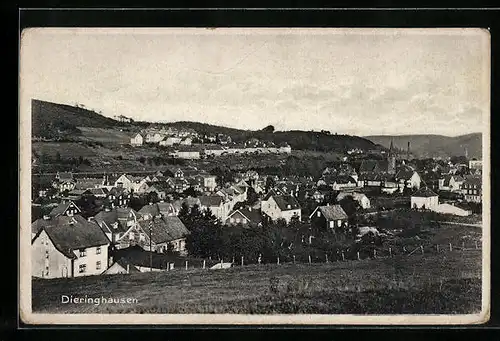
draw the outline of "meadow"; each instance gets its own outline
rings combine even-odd
[[[382,259],[351,260],[326,263],[298,264],[289,263],[240,266],[222,270],[194,269],[177,269],[167,272],[140,273],[124,275],[91,276],[86,278],[41,280],[35,278],[32,283],[33,311],[42,313],[226,313],[259,314],[297,313],[320,314],[438,314],[478,313],[481,308],[481,250],[470,250],[424,255],[398,256]],[[135,304],[61,304],[61,295],[71,295],[81,297],[123,297],[137,299]]]

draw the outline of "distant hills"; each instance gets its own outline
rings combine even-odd
[[[389,148],[392,138],[396,148],[406,150],[408,142],[410,142],[410,149],[412,153],[419,157],[426,157],[439,156],[443,157],[460,156],[465,155],[466,148],[469,158],[482,158],[482,133],[473,133],[454,137],[439,135],[396,135],[392,136],[388,135],[366,136],[366,138],[375,143],[383,146]]]
[[[234,142],[243,142],[253,138],[273,142],[277,144],[288,143],[294,150],[311,150],[325,152],[344,152],[348,150],[357,148],[365,150],[376,149],[382,149],[382,147],[365,138],[346,135],[333,135],[327,132],[301,131],[277,131],[273,132],[266,129],[255,131],[237,129],[196,122],[183,122],[161,123],[137,122],[125,123],[106,117],[86,108],[48,102],[34,99],[32,103],[32,137],[57,138],[78,136],[83,132],[77,127],[112,128],[119,129],[125,127],[130,131],[149,126],[159,126],[172,127],[180,129],[192,129],[203,135],[213,136],[219,134],[224,134],[230,136]]]

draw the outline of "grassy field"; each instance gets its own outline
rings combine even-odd
[[[237,266],[227,270],[179,269],[168,272],[99,276],[76,279],[33,280],[33,312],[58,313],[233,313],[256,314],[296,313],[351,314],[472,313],[481,311],[481,251],[456,251],[437,255],[417,255],[371,260],[336,262],[325,264],[280,264]],[[122,297],[137,299],[135,304],[61,304],[61,295],[71,295],[79,297]]]
[[[90,141],[94,141],[104,143],[126,144],[130,143],[130,139],[133,134],[128,132],[122,131],[118,129],[99,128],[91,127],[77,127],[82,133],[82,138]]]

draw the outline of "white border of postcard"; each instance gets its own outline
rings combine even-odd
[[[482,296],[482,311],[478,314],[448,315],[301,315],[253,315],[231,314],[40,314],[32,312],[31,301],[31,268],[30,255],[31,237],[31,99],[23,94],[22,51],[21,37],[20,46],[20,116],[20,192],[19,203],[20,207],[19,284],[19,306],[21,321],[26,324],[97,325],[127,324],[132,325],[149,324],[162,325],[178,324],[185,325],[248,325],[252,324],[265,325],[440,325],[480,324],[489,321],[490,312],[490,95],[490,72],[484,72],[481,85],[488,101],[484,104],[482,137],[483,153],[483,185]],[[174,34],[266,34],[270,32],[277,34],[300,34],[304,35],[319,34],[348,34],[352,32],[359,34],[403,34],[430,35],[434,34],[467,35],[476,35],[481,39],[484,56],[484,70],[490,70],[490,33],[487,29],[473,28],[411,28],[407,29],[387,28],[219,28],[215,29],[193,28],[30,28],[23,31],[21,36],[34,35],[41,31],[57,33],[63,31],[78,34],[90,31],[105,34],[127,34],[131,32],[147,34],[153,33]]]

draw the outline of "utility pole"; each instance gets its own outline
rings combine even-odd
[[[150,263],[150,272],[152,272],[152,222],[153,224],[152,219],[149,224],[149,239]]]

